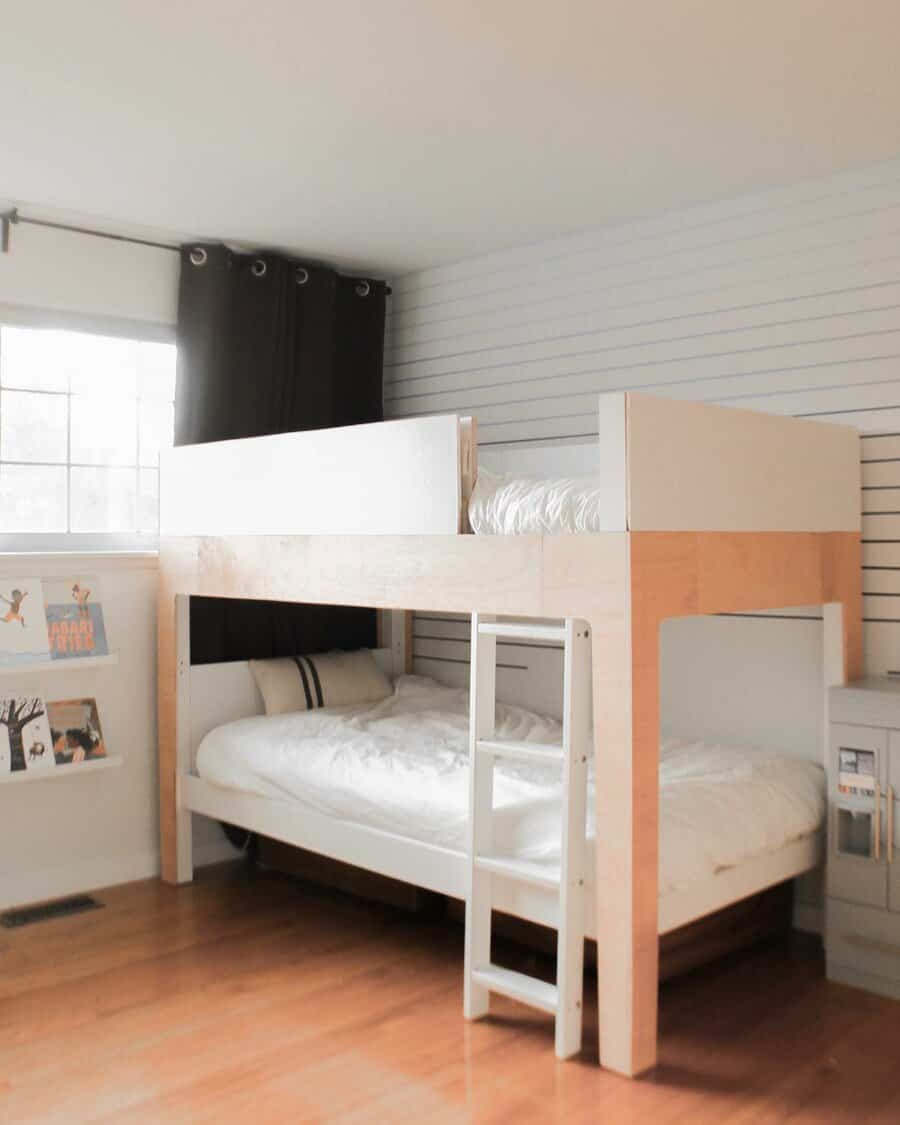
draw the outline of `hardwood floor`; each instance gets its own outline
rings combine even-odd
[[[173,889],[152,880],[101,893],[106,909],[0,934],[0,1119],[3,1123],[120,1121],[150,1123],[448,1122],[586,1122],[742,1125],[764,1122],[899,1122],[900,1118],[900,1004],[825,982],[816,945],[799,938],[790,949],[767,947],[736,956],[661,986],[660,1066],[652,1076],[634,1084],[601,1071],[596,1063],[596,1009],[589,989],[582,1060],[559,1064],[553,1056],[551,1019],[497,998],[491,1020],[467,1026],[461,1015],[462,932],[439,922],[233,865],[201,872],[194,886]],[[501,952],[510,965],[551,970],[551,961],[508,947]]]

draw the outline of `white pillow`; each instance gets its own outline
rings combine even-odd
[[[251,670],[263,699],[266,715],[303,711],[322,707],[376,702],[392,694],[392,685],[378,666],[370,649],[350,652],[338,651],[316,655],[249,661]]]
[[[604,481],[600,476],[566,477],[543,479],[526,478],[494,473],[481,468],[469,504],[469,521],[474,533],[501,535],[599,532],[607,529],[603,514]]]

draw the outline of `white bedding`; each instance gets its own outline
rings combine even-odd
[[[296,802],[297,806],[458,850],[465,850],[468,795],[468,700],[466,691],[443,687],[424,677],[401,676],[392,696],[380,703],[243,719],[219,727],[206,736],[197,751],[196,769],[202,778],[229,788]],[[817,830],[824,817],[824,771],[815,764],[765,752],[665,738],[660,749],[660,894],[681,889],[748,859],[774,851]],[[503,761],[495,769],[495,850],[550,863],[559,860],[559,769]],[[512,706],[498,705],[497,738],[559,743],[560,723]],[[594,833],[593,799],[589,799],[589,832]]]
[[[501,535],[583,533],[609,530],[608,500],[609,485],[599,476],[564,477],[541,479],[493,473],[481,467],[469,503],[469,521],[474,533]]]

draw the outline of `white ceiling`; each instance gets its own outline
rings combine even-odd
[[[0,5],[0,197],[33,209],[54,209],[162,231],[275,246],[392,275],[562,233],[790,181],[900,154],[900,4],[895,0],[493,0],[181,0],[4,1]]]

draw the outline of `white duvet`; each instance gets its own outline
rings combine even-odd
[[[474,533],[501,535],[584,533],[608,530],[608,513],[604,519],[604,504],[608,505],[609,486],[602,478],[591,476],[538,479],[493,473],[481,468],[468,507],[469,522]]]
[[[225,787],[295,802],[300,816],[304,808],[458,850],[465,849],[468,796],[468,699],[466,691],[446,688],[424,677],[401,676],[392,696],[377,704],[244,719],[216,728],[205,737],[197,752],[196,768],[201,777]],[[771,852],[818,829],[824,817],[824,772],[814,764],[767,752],[667,739],[662,742],[660,760],[660,894],[681,889],[750,858]],[[560,835],[560,771],[550,767],[499,761],[495,771],[495,850],[550,863],[558,859]],[[560,743],[561,724],[514,706],[497,706],[497,738]],[[594,833],[593,801],[589,799],[589,832]]]

